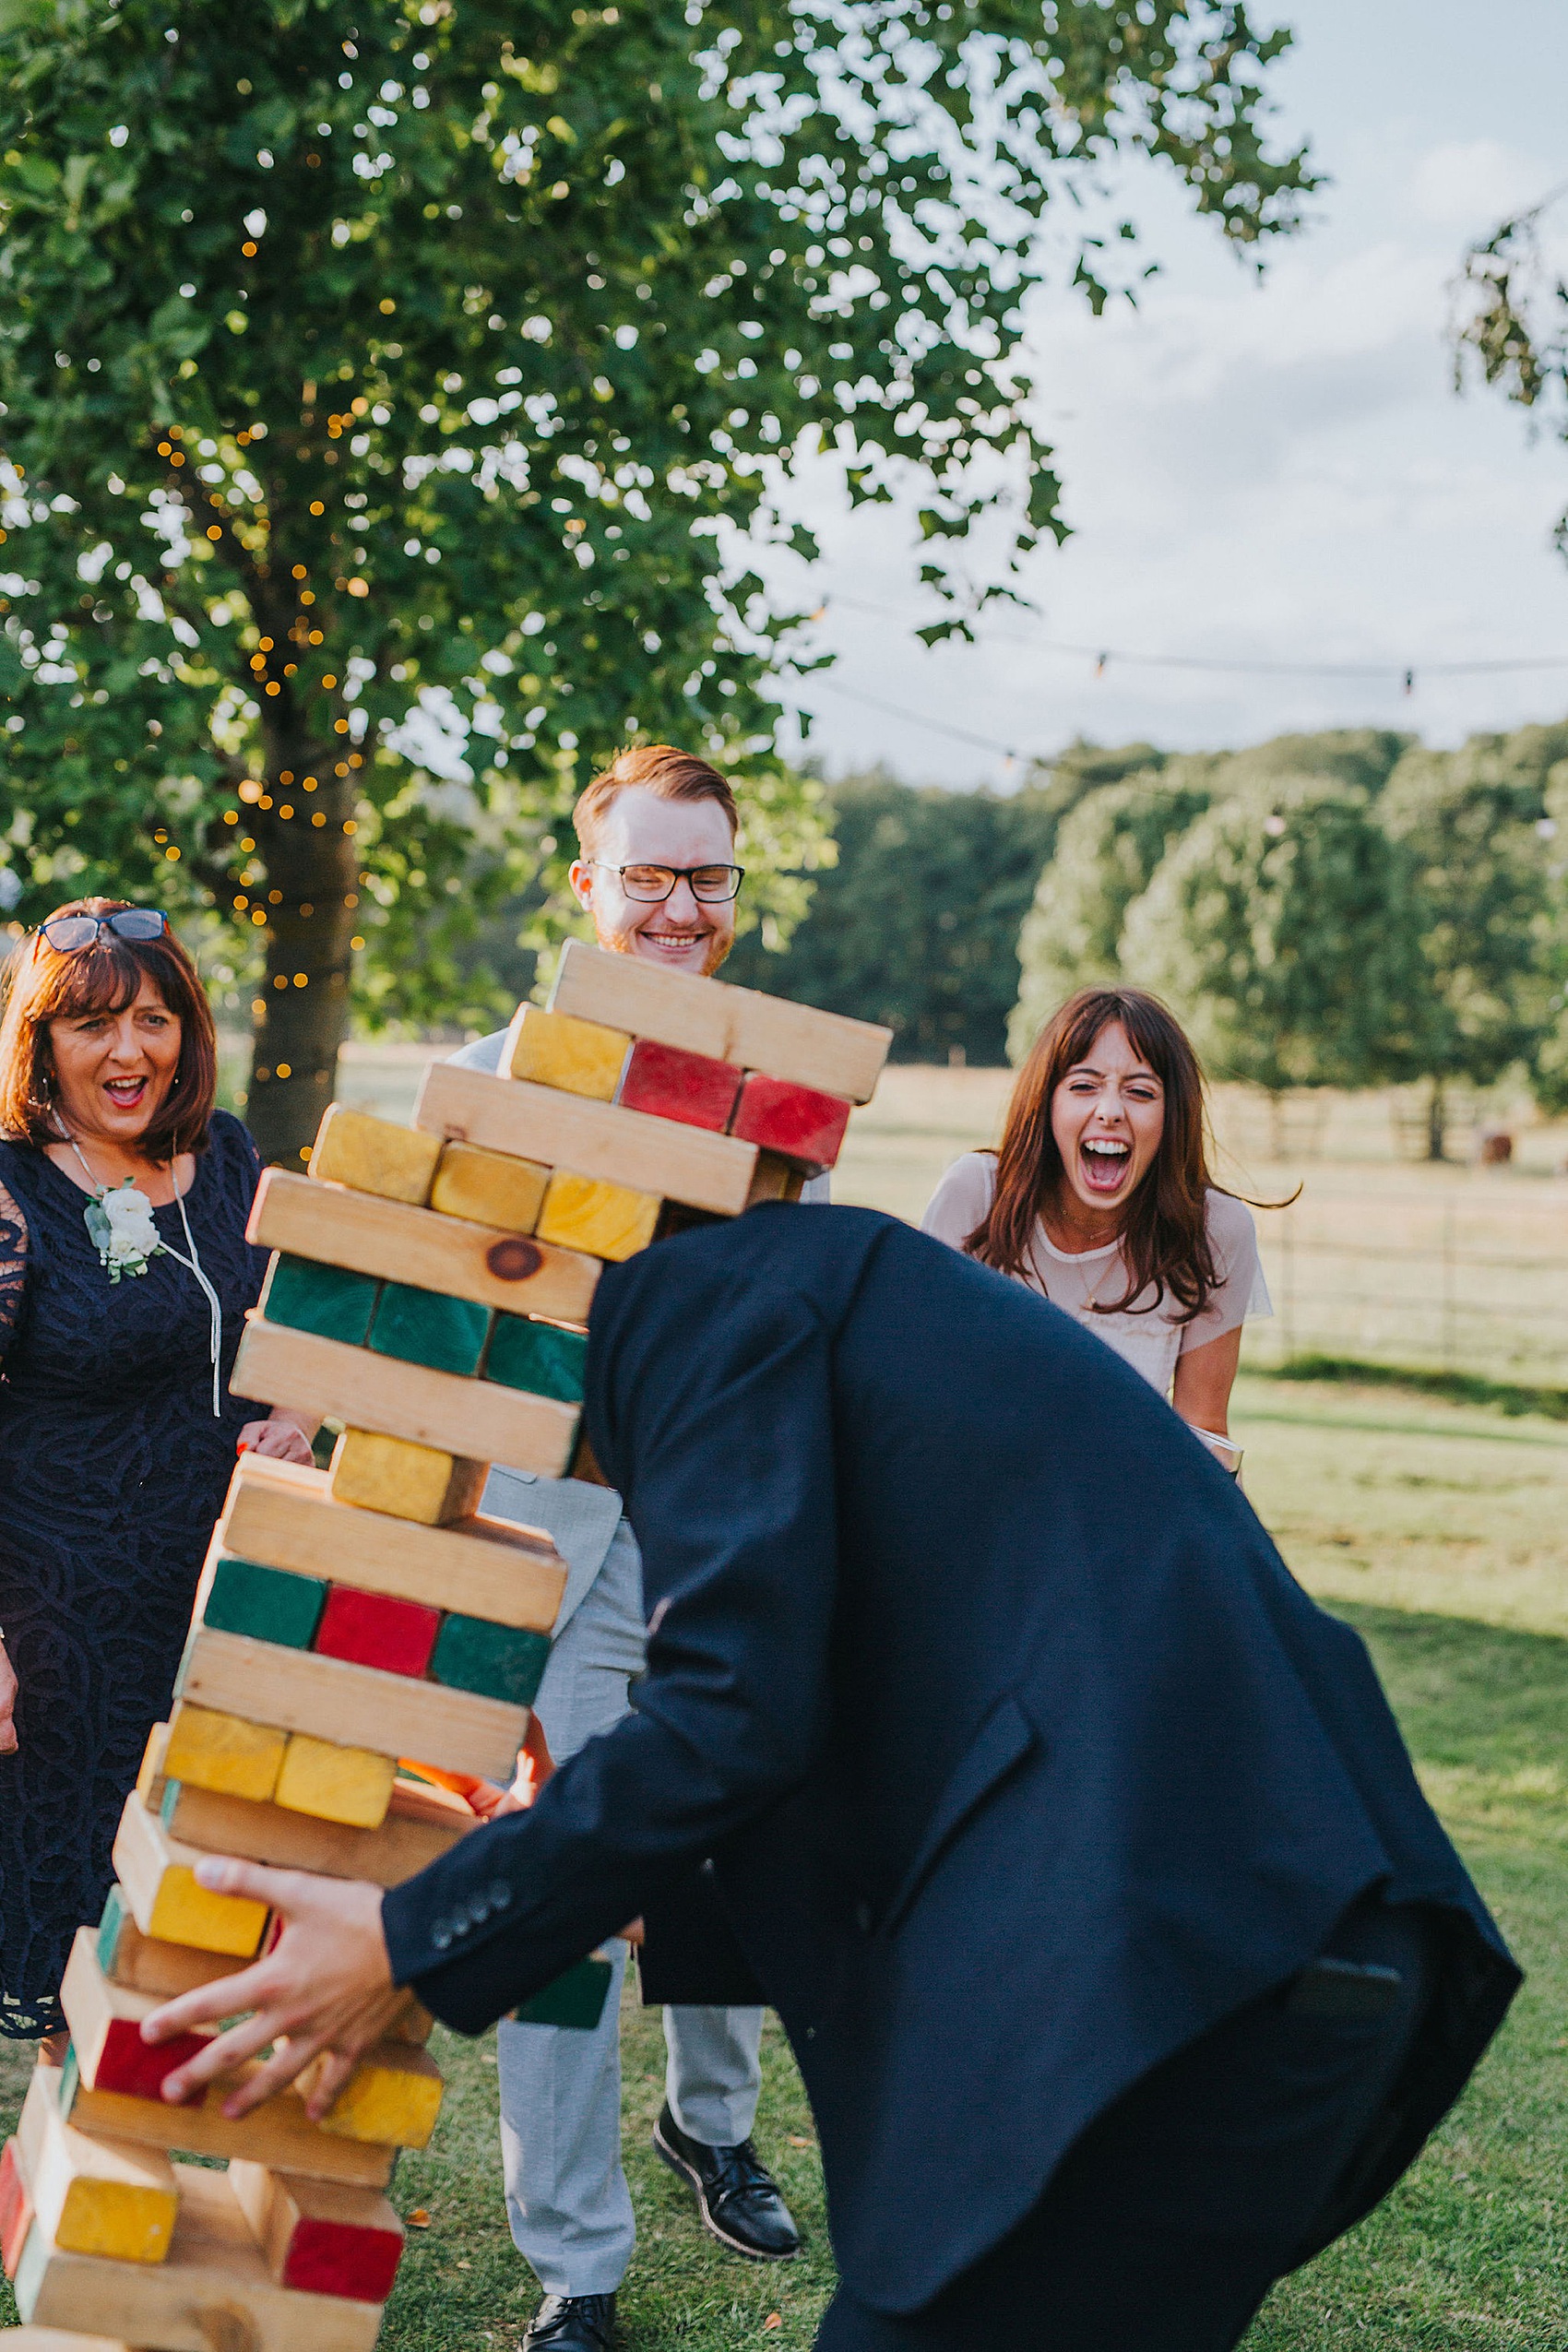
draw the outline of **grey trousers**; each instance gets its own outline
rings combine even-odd
[[[621,2285],[636,2247],[635,2221],[620,2154],[619,1997],[628,1948],[616,1938],[609,1946],[616,1972],[600,2028],[590,2032],[504,2022],[498,2029],[501,2133],[506,2201],[513,2239],[548,2292],[569,2296],[612,2293]],[[611,1727],[627,1711],[628,1681],[645,1664],[640,1563],[635,1539],[623,1521],[597,1577],[552,1649],[536,1704],[553,1755],[559,1763]],[[680,2129],[707,2144],[731,2145],[751,2135],[759,2089],[760,2009],[666,2008],[667,2096]]]

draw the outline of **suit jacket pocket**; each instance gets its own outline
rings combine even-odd
[[[983,1721],[945,1783],[913,1856],[880,1924],[878,1932],[885,1937],[896,1932],[942,1855],[972,1817],[1039,1743],[1039,1735],[1019,1702],[1010,1694],[1003,1697]]]

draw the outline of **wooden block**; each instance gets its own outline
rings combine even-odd
[[[521,1170],[527,1179],[528,1226],[463,1218],[449,1211],[418,1209],[330,1186],[277,1168],[264,1171],[247,1229],[252,1241],[306,1261],[321,1261],[366,1277],[406,1284],[485,1306],[584,1322],[600,1270],[596,1262],[529,1241],[550,1170],[463,1146],[446,1146],[442,1165],[456,1152],[469,1157],[455,1163],[460,1171],[473,1160],[489,1170]],[[515,1197],[493,1181],[475,1189]]]
[[[213,1710],[180,1703],[176,1706],[160,1788],[172,1780],[260,1802],[272,1797],[283,1759],[285,1738],[281,1731]],[[150,1811],[160,1811],[161,1796],[158,1805],[148,1805]]]
[[[305,2180],[238,2158],[229,2166],[228,2180],[277,2284],[296,2291],[343,2296],[375,2305],[385,2301],[391,2289],[404,2243],[403,2227],[389,2202],[377,2192]]]
[[[109,2140],[94,2140],[65,2122],[59,2113],[57,2085],[49,2073],[35,2070],[18,2123],[18,2144],[39,2227],[62,2251],[144,2264],[161,2263],[169,2251],[177,2217],[178,2187],[173,2169],[164,2154]]]
[[[327,1598],[326,1582],[220,1553],[208,1564],[197,1599],[201,1617],[213,1630],[244,1633],[290,1647],[307,1648],[312,1645]]]
[[[595,1954],[577,1963],[512,2013],[516,2022],[590,2030],[598,2026],[612,1976],[612,1965],[608,1959]]]
[[[386,2041],[364,2055],[320,2122],[322,2132],[370,2144],[421,2147],[427,2144],[440,2112],[444,2086],[439,2070],[425,2051],[409,2043]],[[301,2096],[308,2099],[313,2085],[326,2062],[325,2052],[299,2078]]]
[[[309,1162],[310,1177],[410,1205],[422,1205],[427,1201],[439,1154],[418,1131],[336,1103],[326,1113]]]
[[[427,1668],[441,1623],[441,1614],[436,1609],[339,1585],[330,1592],[315,1646],[316,1653],[408,1676],[422,1676]]]
[[[564,951],[550,1002],[552,1010],[621,1028],[636,1035],[861,1102],[871,1099],[892,1040],[892,1030],[716,980],[668,970],[638,958],[616,955],[571,941]]]
[[[462,1143],[449,1143],[443,1146],[430,1196],[430,1208],[442,1214],[516,1234],[532,1233],[550,1171],[547,1166]]]
[[[375,1309],[380,1287],[376,1278],[337,1265],[321,1264],[309,1258],[274,1254],[258,1303],[258,1313],[273,1323],[355,1345],[364,1345]]]
[[[551,1178],[538,1228],[540,1236],[613,1262],[622,1261],[647,1246],[653,1239],[662,1204],[659,1196],[604,1181],[557,1170]]]
[[[395,1772],[393,1760],[373,1751],[319,1740],[308,1734],[294,1734],[289,1741],[274,1800],[281,1809],[350,1827],[374,1830],[386,1820]]]
[[[16,2328],[0,2330],[0,2352],[130,2352],[122,2340],[84,2334],[78,2332],[31,2326],[20,2326]]]
[[[433,1134],[475,1143],[600,1179],[731,1216],[743,1208],[754,1164],[754,1148],[739,1140],[545,1087],[437,1063],[427,1070],[414,1113],[418,1125]]]
[[[732,1123],[732,1132],[786,1158],[814,1169],[835,1165],[846,1131],[850,1107],[849,1101],[754,1071],[745,1077]]]
[[[396,1282],[384,1285],[367,1344],[375,1353],[470,1377],[477,1375],[490,1333],[492,1312],[477,1303]],[[533,1242],[518,1242],[520,1249],[533,1249]]]
[[[804,1170],[771,1151],[763,1150],[759,1152],[756,1172],[747,1206],[751,1207],[774,1200],[793,1202],[799,1200],[806,1179]]]
[[[380,2308],[339,2296],[292,2294],[275,2284],[225,2173],[184,2165],[173,2168],[181,2206],[167,2260],[157,2264],[132,2264],[60,2249],[36,2224],[19,2263],[16,2289],[18,2310],[38,2329],[67,2325],[173,2352],[373,2352],[381,2318]]]
[[[479,1822],[466,1808],[449,1820],[410,1819],[399,1815],[397,1779],[384,1819],[367,1828],[272,1803],[255,1803],[170,1781],[164,1789],[164,1824],[171,1835],[196,1847],[268,1865],[390,1886],[399,1883],[438,1858]]]
[[[498,1065],[500,1075],[605,1101],[613,1099],[632,1040],[624,1032],[526,1004],[519,1005],[505,1036]]]
[[[210,2088],[201,2105],[174,2107],[163,2102],[86,2089],[74,2070],[45,2070],[57,2086],[62,2117],[88,2134],[154,2148],[225,2158],[243,2156],[293,2173],[384,2190],[391,2177],[395,2151],[322,2133],[309,2120],[302,2097],[291,2088],[274,2095],[238,2122],[221,2115],[222,2102],[260,2061],[255,2061]]]
[[[576,1413],[559,1402],[391,1360],[253,1318],[248,1319],[230,1384],[235,1394],[293,1406],[303,1413],[330,1417],[356,1430],[374,1431],[451,1454],[553,1477],[564,1472],[576,1433]]]
[[[85,1927],[77,1930],[59,1994],[70,2031],[71,2045],[82,2082],[89,2087],[148,2097],[160,2097],[165,2076],[202,2051],[210,2035],[193,2031],[159,2045],[143,2043],[139,2030],[142,2020],[160,2005],[161,1997],[118,1985],[103,1972],[98,1961],[96,1931]]]
[[[617,1099],[623,1107],[720,1133],[728,1130],[743,1075],[739,1066],[643,1037],[636,1042],[624,1072]]]
[[[565,1583],[565,1567],[547,1533],[501,1520],[477,1517],[434,1529],[334,1502],[328,1474],[247,1455],[237,1466],[219,1534],[226,1543],[242,1544],[247,1555],[284,1566],[535,1631],[549,1632],[553,1625]]]
[[[587,1336],[552,1324],[507,1315],[497,1316],[484,1369],[485,1379],[578,1404],[583,1398]]]
[[[136,1786],[144,1801],[156,1808],[156,1799],[149,1793],[163,1774],[163,1763],[170,1729],[168,1723],[160,1723],[154,1726],[149,1733]]]
[[[531,1705],[550,1654],[551,1644],[544,1635],[493,1624],[481,1620],[452,1614],[443,1620],[429,1665],[433,1678],[441,1683],[524,1706]]]
[[[216,1954],[145,1936],[136,1924],[123,1890],[117,1885],[111,1889],[97,1933],[95,1950],[100,1967],[115,1983],[167,2000],[234,1973],[249,1964],[248,1956],[233,1957]],[[238,1800],[208,1800],[216,1803],[237,1804]],[[194,1838],[184,1842],[199,1846],[208,1842]]]
[[[337,1501],[431,1526],[471,1516],[484,1489],[489,1465],[377,1432],[349,1429],[337,1441],[331,1465],[332,1493]]]
[[[345,1745],[384,1752],[388,1741],[451,1771],[495,1779],[510,1778],[528,1725],[528,1710],[314,1653],[284,1651],[241,1637],[197,1629],[187,1646],[181,1670],[181,1695],[234,1713],[244,1706],[253,1719],[319,1738],[325,1726]],[[286,1755],[278,1802],[291,1766]]]
[[[160,1822],[144,1807],[133,1790],[126,1801],[113,1849],[115,1875],[142,1935],[239,1957],[250,1957],[257,1951],[267,1918],[267,1906],[250,1899],[213,1893],[197,1885],[193,1874],[199,1854],[169,1837]],[[210,1641],[236,1641],[240,1637],[211,1635]]]
[[[8,2138],[0,2156],[0,2268],[7,2279],[14,2278],[18,2263],[34,2215],[27,2183],[22,2173],[18,2140],[14,2137]]]

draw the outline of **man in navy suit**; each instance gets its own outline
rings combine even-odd
[[[1296,1586],[1238,1491],[1156,1395],[1096,1338],[1018,1286],[876,1213],[772,1206],[665,1241],[603,1276],[592,1314],[588,1377],[588,1438],[624,1497],[642,1550],[651,1638],[633,1712],[559,1771],[532,1809],[482,1829],[392,1893],[208,1859],[202,1881],[273,1903],[287,1925],[267,1960],[160,2011],[148,2038],[252,2005],[258,2012],[169,2079],[176,2097],[281,2032],[296,2037],[228,2103],[238,2113],[327,2047],[340,2070],[383,2025],[404,1985],[457,2029],[477,2033],[704,1863],[717,1907],[789,2032],[817,2119],[841,2288],[818,2341],[834,2352],[964,2352],[1012,2339],[1062,2352],[1220,2352],[1237,2342],[1272,2281],[1371,2209],[1460,2091],[1520,1981],[1496,1930],[1424,1799],[1360,1642]]]

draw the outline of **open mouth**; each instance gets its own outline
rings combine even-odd
[[[1079,1164],[1086,1190],[1095,1194],[1113,1194],[1121,1189],[1130,1165],[1132,1155],[1130,1144],[1111,1138],[1097,1137],[1082,1140],[1079,1149]]]
[[[645,929],[640,935],[644,943],[660,956],[675,962],[689,956],[694,951],[704,952],[710,933],[706,928],[683,931],[659,931]]]
[[[104,1091],[114,1107],[130,1110],[138,1107],[144,1099],[148,1082],[144,1076],[133,1079],[118,1079],[105,1082]]]

